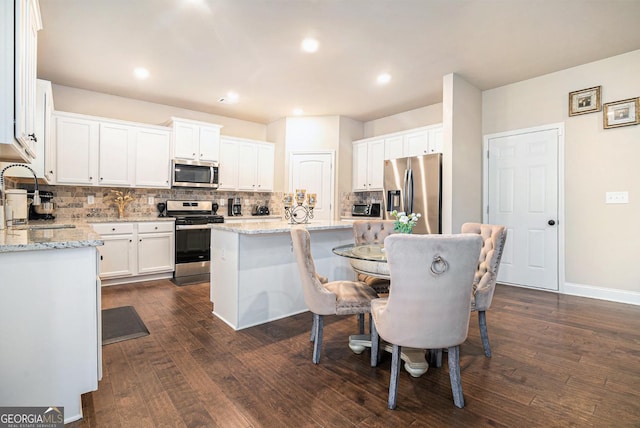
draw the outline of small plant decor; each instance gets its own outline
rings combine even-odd
[[[414,227],[421,216],[421,213],[412,213],[407,215],[405,212],[398,212],[394,209],[390,214],[396,219],[394,225],[394,230],[401,233],[411,234]]]
[[[129,191],[120,191],[111,189],[110,192],[111,194],[106,198],[111,204],[116,206],[118,209],[119,218],[124,218],[124,210],[127,205],[134,200]]]

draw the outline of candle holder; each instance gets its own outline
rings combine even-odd
[[[290,193],[284,196],[283,200],[285,215],[285,219],[289,221],[290,224],[301,224],[308,223],[310,219],[314,219],[313,210],[317,202],[317,195],[314,193],[306,195],[306,189],[297,189],[295,193],[295,206],[293,202],[294,198],[294,194]],[[305,206],[305,201],[307,202]]]

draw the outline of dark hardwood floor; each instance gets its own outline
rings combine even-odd
[[[475,313],[471,315],[469,337],[461,347],[461,374],[466,406],[460,410],[453,405],[446,358],[442,368],[432,368],[420,378],[412,378],[402,369],[399,386],[397,410],[391,411],[386,408],[391,357],[386,355],[378,368],[369,367],[369,350],[357,356],[347,347],[347,337],[358,329],[355,317],[326,317],[323,352],[320,365],[312,365],[309,337],[312,316],[307,313],[236,332],[212,315],[208,283],[177,287],[167,280],[103,288],[103,308],[133,305],[149,329],[150,336],[103,346],[103,378],[97,391],[82,396],[84,419],[69,426],[113,427],[196,426],[244,427],[359,426],[500,426],[511,427],[536,426],[640,426],[640,307],[499,285],[487,315],[493,358],[484,357]]]

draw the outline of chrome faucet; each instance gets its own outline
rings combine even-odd
[[[39,196],[39,192],[36,172],[30,167],[26,165],[22,164],[14,163],[15,164],[10,164],[3,168],[0,172],[0,201],[2,202],[2,206],[0,208],[0,230],[5,229],[6,225],[6,194],[4,186],[4,174],[7,169],[14,167],[22,167],[27,169],[33,174],[34,180],[34,193],[32,205],[36,206],[40,205],[41,201]]]

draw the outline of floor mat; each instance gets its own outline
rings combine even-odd
[[[146,336],[150,334],[148,330],[133,306],[124,306],[115,308],[107,309],[102,310],[102,344],[105,345]]]

